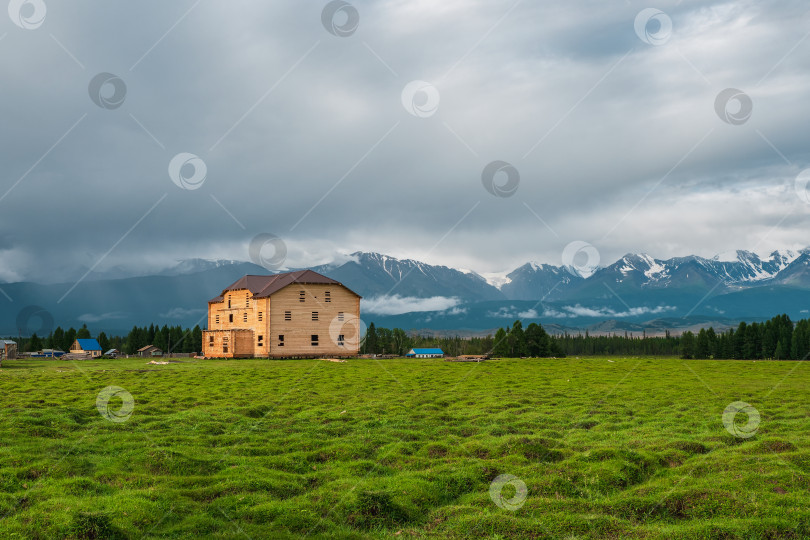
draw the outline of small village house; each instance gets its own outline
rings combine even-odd
[[[7,359],[11,360],[17,358],[17,351],[18,349],[16,341],[6,340],[0,340],[0,361]]]
[[[162,357],[164,353],[161,349],[153,345],[148,345],[139,349],[136,354],[140,357]]]
[[[440,358],[444,356],[444,352],[439,348],[414,348],[409,351],[406,355],[406,357],[413,358]]]
[[[223,290],[220,295],[209,301],[207,330],[203,332],[203,355],[207,357],[242,358],[257,357],[281,358],[292,357],[357,356],[360,344],[360,296],[339,282],[310,270],[304,270],[267,276],[246,275]]]
[[[87,338],[89,339],[76,339],[70,348],[70,353],[79,355],[84,354],[93,358],[100,357],[102,353],[101,347],[97,340]]]

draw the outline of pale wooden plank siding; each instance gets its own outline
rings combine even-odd
[[[260,277],[247,276],[222,292],[221,298],[210,301],[208,305],[208,328],[203,334],[203,354],[207,357],[237,358],[242,357],[293,357],[356,356],[359,351],[359,334],[360,296],[341,284],[311,271],[306,271],[298,281],[293,281],[265,296],[258,289],[263,284]],[[327,283],[307,283],[307,279],[330,281]],[[337,341],[341,334],[345,339],[341,342]]]

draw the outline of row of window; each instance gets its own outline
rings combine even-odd
[[[331,291],[325,291],[324,296],[324,301],[327,303],[331,303]],[[299,292],[299,302],[305,302],[306,295],[306,291],[303,290]],[[246,295],[245,300],[245,307],[248,308],[250,307],[250,299],[249,295]],[[227,301],[229,310],[232,307],[232,300],[230,294]]]
[[[311,335],[311,346],[319,346],[319,335]],[[228,353],[228,344],[229,340],[227,336],[223,336],[223,352]],[[278,335],[278,346],[283,347],[285,343],[285,335]],[[337,346],[343,346],[345,339],[344,335],[338,335]],[[257,336],[258,347],[263,347],[264,345],[263,335]],[[213,347],[214,345],[214,335],[209,335],[209,345]]]
[[[315,347],[319,345],[319,335],[311,335],[311,346]],[[344,335],[339,335],[337,342],[338,346],[343,346],[345,340]],[[284,346],[284,335],[278,335],[278,346],[280,347]],[[262,346],[262,340],[260,335],[259,340],[259,346]]]
[[[229,319],[229,323],[233,323],[234,321],[234,316],[233,314],[229,314],[228,319]],[[244,312],[243,317],[243,322],[248,322],[248,314]],[[218,324],[220,323],[220,316],[216,314],[215,319],[215,323]],[[260,311],[258,318],[260,322],[262,319],[262,315]]]
[[[292,315],[291,311],[284,311],[284,321],[292,321]],[[319,312],[313,311],[311,314],[311,321],[319,321]],[[338,312],[338,320],[342,322],[344,319],[344,312]],[[229,313],[228,318],[229,323],[234,323],[234,315]],[[263,321],[263,313],[258,311],[258,321],[261,322]],[[243,322],[248,322],[248,314],[244,312],[243,317]],[[220,323],[220,315],[215,315],[215,323],[218,324]]]

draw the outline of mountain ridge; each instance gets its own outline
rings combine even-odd
[[[366,320],[412,328],[463,329],[474,331],[496,327],[508,319],[520,318],[566,328],[587,328],[604,321],[617,320],[627,324],[643,324],[657,316],[670,319],[702,317],[729,320],[764,318],[786,312],[792,317],[806,317],[810,303],[810,250],[776,251],[764,257],[743,250],[709,259],[696,256],[676,257],[661,261],[647,254],[629,254],[583,278],[570,268],[529,262],[507,273],[483,275],[469,269],[459,269],[376,253],[354,252],[336,262],[310,267],[339,281],[365,298],[360,308]],[[38,306],[62,326],[89,324],[106,331],[128,330],[132,325],[153,323],[194,325],[205,319],[206,302],[245,274],[274,274],[282,270],[268,270],[251,262],[191,259],[155,275],[57,284],[3,283],[0,298],[0,335],[15,335],[22,330],[36,331],[36,326],[15,319],[25,306]]]

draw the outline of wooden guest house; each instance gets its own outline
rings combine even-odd
[[[85,355],[94,358],[102,356],[102,351],[101,347],[96,339],[76,339],[70,348],[70,353],[76,355]]]
[[[203,332],[203,355],[207,357],[240,358],[259,357],[279,358],[292,357],[357,356],[360,343],[360,296],[339,282],[310,270],[304,270],[267,276],[247,275],[224,289],[220,295],[209,301],[207,330]]]
[[[148,345],[141,348],[136,351],[137,356],[142,357],[161,357],[165,354],[161,349],[153,345]]]

